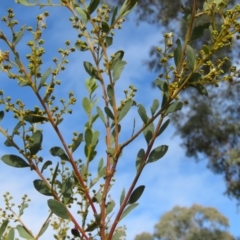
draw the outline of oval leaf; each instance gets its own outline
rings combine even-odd
[[[49,191],[49,189],[43,181],[44,180],[38,179],[37,179],[33,181],[34,186],[37,191],[46,196],[52,196],[52,193],[50,189]]]
[[[54,214],[63,219],[70,219],[68,215],[67,208],[60,202],[54,199],[49,199],[48,201],[48,205],[50,209]]]
[[[65,179],[62,185],[62,193],[64,198],[63,199],[64,204],[67,204],[72,195],[72,188],[73,184],[72,183],[71,178],[66,178],[68,179]]]
[[[165,113],[166,114],[172,113],[182,109],[183,103],[181,102],[175,102],[171,104],[168,108]]]
[[[177,68],[180,61],[182,52],[182,47],[181,42],[178,38],[176,41],[177,46],[175,50],[174,51],[174,59],[175,65]]]
[[[119,62],[118,62],[114,65],[113,70],[113,81],[116,82],[120,77],[124,67],[125,66],[127,62],[125,61],[121,61]]]
[[[89,99],[85,97],[84,96],[82,103],[84,109],[87,114],[89,114],[91,109],[91,103]]]
[[[117,17],[118,7],[115,7],[113,11],[112,17],[111,20],[111,25],[113,25],[115,23],[116,15]]]
[[[166,129],[170,122],[170,119],[168,119],[168,120],[164,122],[164,125],[163,123],[157,135],[158,136],[163,133],[165,129]]]
[[[107,116],[111,118],[113,120],[114,120],[114,116],[111,110],[107,107],[104,108],[106,115],[107,113]]]
[[[11,228],[9,231],[8,235],[7,240],[14,240],[15,233],[14,228]]]
[[[142,185],[138,187],[132,192],[132,193],[129,199],[128,204],[132,204],[136,202],[141,196],[145,188],[145,187],[146,186]]]
[[[13,142],[9,139],[6,139],[6,141],[4,143],[5,146],[10,147],[14,146]]]
[[[34,155],[41,149],[42,139],[43,138],[42,133],[41,131],[36,131],[36,133],[35,131],[31,137],[33,140],[34,141],[30,143],[30,149],[29,149],[32,155]]]
[[[123,188],[120,198],[120,206],[121,206],[125,197],[125,188]]]
[[[168,149],[168,146],[166,145],[162,145],[152,150],[149,156],[147,163],[155,162],[156,161],[163,157],[166,153]]]
[[[0,111],[0,121],[3,119],[4,115],[4,111]]]
[[[20,168],[28,167],[31,166],[20,157],[12,154],[8,154],[10,155],[5,155],[1,157],[2,161],[6,164],[13,167]]]
[[[145,153],[144,149],[140,149],[137,155],[136,162],[136,167],[138,173],[139,168],[145,154]]]
[[[47,223],[46,221],[41,229],[40,234],[39,232],[39,237],[44,234],[44,233],[47,229],[49,225],[50,221],[47,221]]]
[[[187,45],[186,53],[190,68],[192,69],[190,70],[193,70],[195,65],[196,60],[194,51],[193,50],[191,46]]]
[[[110,214],[108,213],[112,212],[113,208],[114,210],[115,204],[114,200],[111,200],[108,204],[107,202],[106,213],[106,214]]]
[[[104,115],[102,111],[99,107],[96,107],[97,112],[100,118],[103,122],[106,126],[106,120]]]
[[[74,142],[72,146],[72,152],[74,152],[80,145],[83,140],[83,135],[84,134],[80,133],[77,138]]]
[[[41,78],[40,83],[38,89],[39,91],[41,87],[44,86],[45,83],[47,79],[51,73],[52,70],[50,69],[52,68],[48,68]]]
[[[19,225],[15,228],[17,229],[20,236],[21,237],[28,240],[34,239],[34,237],[29,233],[27,231],[23,226]]]
[[[138,112],[143,122],[146,124],[147,120],[148,122],[148,117],[146,113],[146,111],[143,105],[141,104],[139,104],[138,107]]]
[[[132,100],[128,100],[124,105],[120,111],[118,118],[118,122],[120,122],[126,115],[132,106],[133,105],[133,101]]]
[[[153,136],[154,132],[154,124],[152,123],[148,125],[148,127],[143,130],[143,133],[146,141],[149,145],[149,143]]]
[[[3,234],[6,229],[7,226],[9,222],[8,220],[5,220],[2,224],[0,228],[0,239],[1,239]]]
[[[122,214],[120,218],[121,221],[125,216],[126,216],[135,208],[140,204],[136,203],[133,203],[135,204],[132,204],[125,209]]]
[[[52,165],[52,161],[49,160],[45,162],[42,167],[41,172],[42,174],[44,170],[47,169],[48,166]]]
[[[96,9],[98,6],[100,2],[100,0],[91,0],[90,5],[89,3],[88,10],[89,14],[93,13]]]
[[[65,153],[62,148],[58,147],[53,147],[50,149],[50,153],[54,156],[56,156],[60,157],[61,160],[64,160],[69,161],[69,159],[67,155]]]
[[[154,115],[159,106],[160,105],[158,100],[156,99],[155,98],[151,107],[151,114]]]
[[[87,25],[86,24],[88,20],[88,17],[86,12],[81,8],[79,7],[75,7],[75,11],[80,15],[83,25]]]

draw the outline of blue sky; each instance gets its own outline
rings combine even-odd
[[[170,146],[166,155],[159,161],[146,167],[137,185],[146,185],[145,191],[139,201],[140,205],[123,220],[121,225],[127,225],[127,239],[133,239],[135,235],[144,231],[153,232],[154,225],[158,222],[161,215],[170,210],[176,205],[185,206],[190,206],[195,203],[216,208],[229,219],[231,233],[236,236],[240,236],[240,217],[235,201],[224,196],[225,186],[223,179],[219,176],[213,175],[206,167],[206,160],[196,164],[193,160],[186,157],[180,145],[181,141],[178,137],[173,137],[174,129],[170,126],[156,142],[155,146],[165,144]],[[122,31],[116,31],[113,45],[109,50],[111,54],[119,50],[125,50],[124,60],[128,63],[125,67],[123,74],[117,84],[117,89],[119,92],[118,101],[124,97],[123,91],[132,83],[138,90],[136,97],[137,102],[145,105],[146,109],[150,109],[153,100],[160,97],[159,91],[150,87],[157,74],[149,72],[143,61],[147,59],[149,48],[153,45],[157,45],[164,33],[161,28],[141,23],[137,28],[134,21],[124,23]],[[54,56],[58,56],[57,48],[64,48],[65,39],[73,42],[76,36],[68,20],[70,14],[65,10],[58,8],[28,8],[15,4],[13,0],[1,0],[0,16],[5,16],[7,8],[13,8],[20,25],[25,24],[35,26],[35,16],[47,10],[51,13],[47,21],[48,28],[42,33],[45,40],[46,53],[44,59],[43,71],[53,64],[51,60]],[[40,194],[33,189],[32,181],[38,178],[36,174],[25,169],[19,169],[11,168],[0,162],[0,191],[1,195],[7,191],[11,192],[16,203],[20,203],[22,195],[27,193],[32,201],[29,207],[23,216],[23,221],[32,228],[35,234],[48,214],[46,203],[48,198]],[[83,60],[91,60],[89,53],[75,52],[69,58],[70,62],[66,70],[60,76],[63,88],[58,88],[58,96],[67,97],[69,91],[74,90],[78,100],[75,107],[76,113],[74,120],[70,114],[59,127],[69,143],[71,141],[73,129],[82,132],[87,115],[80,114],[81,100],[87,94],[84,88],[84,82],[87,76],[83,67]],[[110,195],[118,204],[120,196],[123,187],[128,188],[135,173],[135,158],[139,149],[146,146],[144,138],[140,137],[124,150],[122,158],[119,163],[119,171],[116,175],[116,184],[112,189]],[[0,73],[0,89],[5,89],[5,96],[10,95],[15,99],[24,99],[30,108],[37,104],[35,97],[27,88],[18,89],[16,82],[7,79],[6,74]],[[50,158],[56,164],[57,159],[51,157],[48,150],[53,146],[61,146],[56,137],[52,134],[50,126],[43,126],[44,133],[43,150],[41,154],[45,159]],[[122,139],[126,139],[131,133],[134,116],[138,119],[136,108],[122,121]],[[10,153],[17,153],[13,149],[3,147],[4,137],[0,134],[0,156]],[[1,126],[12,129],[14,123],[11,119],[11,114],[7,114]],[[28,50],[24,44],[27,37],[17,46],[22,58]],[[51,239],[52,233],[50,228],[41,239],[46,240]],[[104,156],[105,151],[100,144],[97,158]],[[0,49],[5,50],[5,46],[0,41]],[[0,209],[3,205],[3,199],[0,197]],[[0,29],[6,29],[1,21]],[[137,121],[136,130],[142,123]],[[82,152],[78,150],[77,154],[81,156]],[[99,106],[103,104],[100,97]],[[101,127],[101,122],[95,128]],[[102,139],[105,137],[102,132]],[[0,106],[1,111],[4,106]]]

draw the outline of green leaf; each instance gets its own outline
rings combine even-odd
[[[111,64],[111,69],[113,69],[116,63],[122,60],[122,59],[124,55],[124,51],[120,50],[116,52],[112,57],[111,62],[110,60]]]
[[[194,51],[191,46],[187,45],[186,54],[189,64],[189,65],[191,69],[192,70],[193,70],[195,65],[196,59]]]
[[[51,183],[51,187],[53,188],[54,183],[55,185],[55,180],[57,176],[58,172],[59,164],[58,162],[54,171]]]
[[[51,152],[52,156],[57,156],[62,160],[69,161],[69,160],[68,156],[67,156],[62,148],[58,147],[52,147],[50,150],[50,154]]]
[[[114,98],[114,94],[113,87],[109,84],[107,87],[107,93],[110,100],[111,102]]]
[[[2,161],[6,164],[13,167],[20,168],[28,167],[31,166],[20,157],[12,154],[8,154],[10,155],[5,155],[1,157]]]
[[[141,196],[145,188],[146,187],[142,185],[138,187],[134,190],[129,199],[128,204],[132,204],[136,202]]]
[[[139,168],[143,160],[143,158],[145,154],[145,153],[144,149],[140,149],[137,155],[136,162],[136,168],[138,173],[139,169]]]
[[[105,107],[104,106],[104,110],[108,117],[109,117],[113,120],[114,120],[114,116],[111,110],[109,109],[111,108]]]
[[[129,111],[133,104],[133,102],[130,98],[127,102],[126,101],[123,107],[122,107],[119,113],[118,120],[119,123],[126,115]]]
[[[103,158],[101,158],[98,165],[98,176],[103,167],[104,162]]]
[[[93,13],[96,9],[98,6],[100,2],[100,0],[91,0],[90,5],[89,3],[88,10],[89,14]]]
[[[201,84],[191,84],[190,86],[194,87],[195,88],[196,88],[199,93],[199,94],[203,95],[208,96],[208,93],[205,87]]]
[[[13,142],[11,140],[7,139],[6,139],[4,143],[5,146],[10,147],[14,146]]]
[[[103,122],[106,126],[106,120],[104,115],[102,111],[99,107],[96,107],[97,112],[100,118]]]
[[[51,191],[43,181],[44,180],[38,179],[37,179],[33,181],[34,186],[37,191],[46,196],[52,196],[52,192]]]
[[[4,115],[4,111],[0,111],[0,121],[3,119]]]
[[[33,236],[29,233],[28,232],[23,226],[19,225],[17,225],[16,228],[17,229],[20,236],[21,237],[28,240],[34,239],[34,237],[31,237]]]
[[[112,213],[113,208],[114,210],[115,204],[114,200],[111,200],[111,201],[107,203],[106,210],[106,212],[107,216],[111,211]]]
[[[120,77],[124,67],[125,66],[127,62],[125,61],[120,61],[116,63],[113,68],[113,81],[116,82]]]
[[[141,196],[145,188],[145,187],[146,186],[142,185],[138,187],[132,192],[132,193],[129,199],[128,204],[132,204],[136,202]]]
[[[147,143],[149,144],[149,143],[153,136],[154,130],[154,124],[152,123],[147,126],[149,127],[146,127],[143,131],[144,136]]]
[[[201,74],[197,72],[194,73],[193,72],[188,82],[188,85],[190,83],[194,83],[198,82],[201,78]]]
[[[147,163],[155,162],[156,161],[163,157],[166,153],[168,149],[168,146],[166,145],[162,145],[152,150],[147,161]]]
[[[22,125],[22,123],[20,120],[14,128],[12,134],[12,136],[16,134],[16,133]]]
[[[72,146],[72,152],[74,152],[80,145],[83,140],[83,135],[84,134],[80,133],[77,138],[74,142]]]
[[[36,133],[35,131],[31,137],[32,140],[33,138],[33,141],[29,144],[30,146],[29,151],[30,149],[31,154],[34,155],[41,149],[42,139],[43,138],[42,133],[41,131],[36,131]]]
[[[85,140],[86,146],[88,146],[92,144],[92,140],[93,134],[91,129],[87,128],[85,132]]]
[[[48,201],[48,205],[50,209],[54,214],[63,219],[70,219],[68,215],[67,208],[60,202],[54,199],[49,199]]]
[[[91,110],[91,103],[89,99],[85,97],[84,96],[82,103],[84,109],[87,114],[89,114]]]
[[[208,55],[209,53],[210,55],[210,51],[208,46],[207,45],[203,45],[202,48],[202,49],[204,52],[204,53]]]
[[[126,216],[135,208],[140,204],[136,203],[133,203],[135,204],[132,204],[125,209],[122,214],[120,218],[121,221],[125,216]]]
[[[121,193],[120,200],[120,206],[121,206],[125,197],[125,189],[124,187]]]
[[[143,122],[146,124],[148,120],[148,115],[147,117],[146,111],[143,105],[142,104],[138,104],[138,112]]]
[[[49,225],[50,221],[47,221],[47,223],[46,221],[41,229],[40,234],[39,232],[39,237],[44,234],[44,233],[47,229]]]
[[[40,90],[40,88],[44,86],[46,81],[50,74],[51,74],[52,70],[51,68],[48,68],[41,78],[39,86],[38,85],[38,90]]]
[[[8,233],[7,240],[14,240],[15,233],[14,228],[11,228]]]
[[[66,179],[65,179],[62,185],[62,189],[63,199],[64,204],[67,204],[72,195],[72,193],[73,185],[70,177]]]
[[[22,215],[24,211],[29,205],[25,203],[26,204],[22,204],[20,209],[19,210],[19,217],[22,216]]]
[[[112,17],[111,20],[111,24],[112,26],[115,22],[118,10],[118,7],[116,6],[113,11]]]
[[[165,93],[166,91],[168,94],[168,86],[166,82],[161,80],[157,78],[155,81],[156,86],[163,92]]]
[[[165,121],[164,124],[163,123],[157,135],[158,136],[163,133],[165,129],[166,129],[170,122],[170,119],[169,119]]]
[[[107,22],[103,21],[101,22],[102,26],[102,32],[106,33],[107,35],[110,30],[110,28]]]
[[[20,77],[19,75],[18,81],[18,85],[22,87],[26,86],[30,86],[30,83],[28,79],[25,75],[21,75]]]
[[[106,48],[112,45],[113,42],[113,38],[108,36],[105,38],[105,46]]]
[[[192,32],[192,37],[191,35],[190,41],[196,40],[197,39],[203,36],[204,32],[204,30],[209,28],[210,22],[206,22],[208,23],[205,23],[201,25],[195,27]]]
[[[180,61],[182,53],[182,47],[181,42],[178,38],[176,41],[177,46],[174,51],[174,59],[175,65],[177,68]]]
[[[88,62],[84,61],[84,67],[86,71],[90,76],[94,78],[99,79],[97,71],[90,62]]]
[[[175,102],[171,104],[168,108],[165,113],[166,114],[172,113],[182,109],[183,103],[181,102]]]
[[[151,114],[154,115],[159,106],[159,101],[156,99],[155,98],[151,107]]]
[[[130,0],[125,0],[125,1],[122,6],[120,10],[119,16],[120,15],[122,17],[123,17],[130,13],[137,4],[138,2],[138,0],[134,0],[128,1]]]
[[[98,224],[94,221],[95,222],[91,222],[87,227],[85,230],[87,232],[91,232],[95,230],[98,226]]]
[[[47,169],[48,166],[52,165],[52,161],[49,160],[45,162],[42,167],[41,172],[42,174],[44,170]]]
[[[95,131],[93,134],[92,139],[92,145],[94,148],[97,144],[99,140],[100,131],[99,133],[99,131]]]
[[[87,43],[82,41],[77,41],[75,44],[75,48],[80,51],[85,51],[89,50],[89,48]]]
[[[46,121],[48,121],[48,118],[43,116],[32,114],[24,116],[24,120],[32,124],[34,123],[38,123]]]
[[[5,222],[4,220],[0,228],[0,239],[2,239],[2,236],[7,227],[7,226],[9,222],[9,220],[5,220]]]
[[[25,6],[30,6],[30,4],[25,0],[15,0],[16,3],[19,3]]]
[[[21,31],[17,32],[18,33],[13,34],[13,45],[16,46],[17,44],[21,39],[26,29],[25,25],[24,27],[22,27]]]
[[[76,5],[77,7],[74,8],[77,13],[81,18],[83,26],[84,24],[85,26],[88,21],[88,16],[84,9],[81,8]]]
[[[184,14],[183,18],[187,23],[189,21],[192,11],[190,7],[182,7],[182,10]]]

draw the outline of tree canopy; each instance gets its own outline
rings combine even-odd
[[[227,231],[227,227],[229,227],[228,219],[220,213],[217,209],[210,207],[205,207],[198,205],[194,205],[189,208],[176,206],[170,211],[162,215],[159,221],[154,228],[154,234],[147,233],[145,232],[136,236],[134,240],[232,240],[235,238]]]

